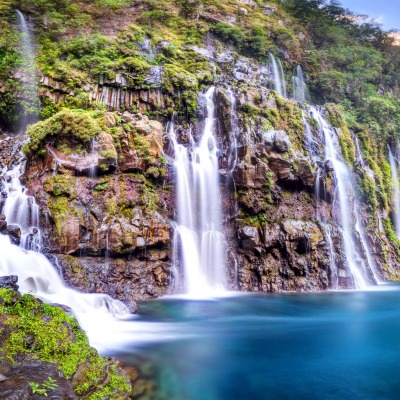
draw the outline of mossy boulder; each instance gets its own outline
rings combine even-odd
[[[88,112],[67,109],[60,112],[48,119],[37,123],[28,127],[27,134],[30,140],[24,145],[23,150],[26,154],[31,154],[36,152],[43,153],[45,145],[51,141],[51,137],[55,137],[58,146],[64,145],[64,149],[71,142],[86,145],[98,134],[102,131],[99,121],[93,118]]]
[[[21,375],[25,376],[29,375],[33,382],[26,382],[22,385],[21,381],[6,380],[0,384],[0,390],[2,394],[7,391],[12,399],[15,390],[26,392],[28,397],[17,397],[30,399],[35,390],[45,390],[41,393],[56,399],[128,399],[132,389],[129,379],[116,360],[100,357],[95,349],[90,347],[86,334],[80,327],[74,316],[67,313],[60,307],[45,304],[31,295],[27,294],[22,295],[18,292],[8,289],[0,289],[0,356],[3,361],[0,367],[0,372],[6,377],[15,378]],[[62,393],[55,397],[52,395],[62,389]],[[47,378],[54,379],[53,387]],[[42,376],[45,370],[49,376]]]

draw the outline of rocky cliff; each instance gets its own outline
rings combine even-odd
[[[42,15],[43,2],[26,3],[10,4],[1,11],[9,18],[3,29],[8,36],[18,28],[11,9],[16,5],[28,14],[32,32],[36,33],[41,121],[26,130],[30,140],[23,148],[27,164],[23,182],[40,207],[43,233],[43,251],[61,270],[68,284],[85,291],[108,293],[135,308],[135,300],[159,296],[174,290],[181,271],[173,256],[173,223],[176,209],[173,152],[166,126],[173,118],[182,144],[198,138],[205,118],[203,91],[211,85],[216,86],[217,121],[216,125],[227,244],[227,272],[229,288],[244,291],[302,291],[354,287],[354,281],[345,256],[336,192],[337,184],[331,165],[323,160],[324,146],[316,120],[307,115],[307,104],[281,97],[274,89],[274,78],[269,56],[270,52],[281,57],[288,76],[296,65],[303,64],[314,102],[343,100],[331,95],[327,87],[329,67],[312,40],[312,35],[282,6],[275,2],[249,1],[173,2],[133,1],[100,5],[97,11],[77,0],[74,8],[61,5],[57,12],[70,18],[71,24],[62,32],[56,16]],[[333,127],[337,129],[342,154],[357,184],[352,199],[358,203],[359,219],[366,237],[355,232],[355,244],[365,263],[370,255],[365,252],[365,242],[373,258],[374,272],[381,280],[398,280],[398,242],[394,235],[390,217],[393,210],[392,193],[386,150],[387,144],[395,141],[395,135],[379,136],[370,128],[342,105],[328,104],[322,112]],[[37,111],[34,100],[26,98],[22,89],[26,72],[16,60],[8,65],[1,83],[1,118],[4,130],[13,130],[10,108],[17,114],[30,115]],[[7,139],[8,147],[0,152],[2,165],[11,168],[15,162],[13,140]],[[22,55],[10,48],[19,42],[15,37],[3,48],[18,60]],[[376,281],[369,268],[366,275],[371,284]],[[314,137],[311,148],[307,135]],[[335,83],[338,94],[343,87]]]

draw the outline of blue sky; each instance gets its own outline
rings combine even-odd
[[[400,0],[339,0],[344,8],[347,8],[354,12],[368,15],[377,20],[382,24],[385,30],[396,29],[394,30],[400,31]]]

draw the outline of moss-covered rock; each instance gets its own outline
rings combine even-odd
[[[117,361],[100,357],[95,349],[90,347],[86,335],[79,326],[74,316],[68,314],[60,307],[45,304],[28,294],[22,295],[17,292],[7,289],[0,289],[0,338],[1,356],[3,361],[1,369],[4,374],[19,366],[29,365],[33,360],[40,361],[56,365],[65,378],[72,380],[72,387],[78,398],[95,399],[124,399],[128,398],[132,388],[128,377],[118,366]],[[55,387],[46,386],[46,381],[38,381],[39,375],[30,386],[50,392],[58,386],[57,381]],[[32,374],[36,374],[33,369]]]

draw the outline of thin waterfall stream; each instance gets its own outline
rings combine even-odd
[[[285,77],[283,67],[281,62],[279,58],[277,60],[272,53],[271,55],[270,53],[270,61],[271,69],[273,80],[273,89],[279,94],[285,98],[287,97],[287,93]]]
[[[398,166],[395,159],[390,147],[388,147],[389,157],[391,172],[393,191],[394,218],[394,225],[397,238],[400,238],[400,186],[398,172]]]
[[[23,76],[23,88],[22,92],[23,96],[30,104],[30,108],[39,109],[38,87],[36,69],[36,60],[34,47],[30,31],[24,14],[17,10],[16,12],[21,34],[21,49],[22,61],[21,72]],[[25,111],[20,119],[18,127],[17,126],[18,133],[23,133],[27,125],[38,121],[38,117],[37,113],[30,111]]]
[[[294,100],[302,102],[303,101],[310,103],[311,99],[309,90],[305,81],[304,74],[302,68],[298,65],[295,70],[295,74],[292,78],[292,97]]]
[[[360,221],[358,213],[356,213],[356,222],[354,225],[360,236],[368,259],[366,264],[362,255],[358,252],[353,231],[353,222],[354,202],[355,192],[353,186],[353,179],[349,170],[342,158],[340,147],[338,141],[338,133],[333,127],[329,125],[322,113],[315,107],[310,107],[310,115],[317,121],[320,134],[323,138],[325,149],[325,161],[331,161],[337,183],[337,195],[336,199],[338,203],[340,212],[340,223],[346,260],[354,280],[355,287],[359,289],[364,289],[368,287],[368,282],[367,278],[368,272],[368,268],[373,271],[374,269],[368,262],[372,262],[369,256],[368,248]],[[329,230],[324,231],[329,233]]]
[[[214,86],[207,91],[205,96],[207,104],[207,117],[205,121],[203,132],[198,144],[193,141],[189,147],[179,144],[174,124],[171,124],[170,134],[173,144],[175,156],[174,164],[177,182],[177,222],[174,241],[175,253],[182,262],[184,281],[184,292],[192,296],[206,296],[216,294],[224,290],[225,272],[225,240],[222,227],[221,196],[219,186],[218,151],[216,139],[214,135],[215,121]]]

